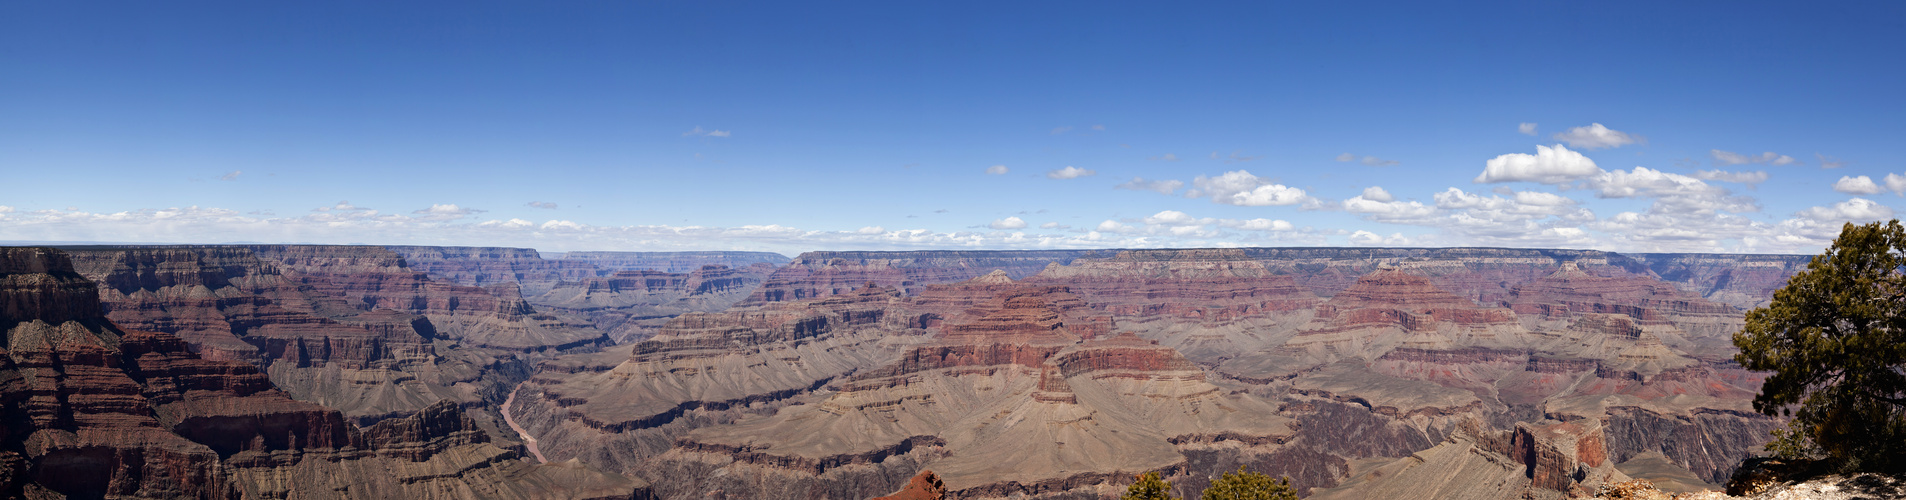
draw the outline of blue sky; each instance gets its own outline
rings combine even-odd
[[[429,3],[138,3],[0,2],[0,241],[401,243],[528,246],[546,250],[1037,248],[1369,245],[1563,247],[1626,251],[1819,252],[1844,223],[1892,218],[1905,188],[1906,3],[1606,2],[1185,6],[1162,3],[756,4],[719,2]]]

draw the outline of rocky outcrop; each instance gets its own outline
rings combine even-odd
[[[924,470],[911,479],[905,487],[891,495],[873,498],[873,500],[943,500],[946,496],[946,488],[938,476],[929,470]]]
[[[75,270],[65,253],[47,248],[0,248],[0,297],[6,297],[0,328],[5,331],[6,350],[0,353],[0,400],[5,402],[0,429],[0,463],[6,464],[0,494],[7,497],[150,498],[283,498],[293,492],[349,498],[626,498],[647,489],[643,483],[578,466],[534,466],[515,460],[515,452],[494,446],[453,404],[443,403],[407,420],[389,422],[366,433],[351,425],[335,410],[285,397],[258,369],[244,363],[206,359],[191,352],[181,338],[162,332],[124,331],[103,316],[97,304],[100,293]]]
[[[1683,290],[1713,301],[1745,309],[1762,306],[1770,302],[1774,291],[1786,285],[1791,276],[1804,269],[1813,257],[1808,255],[1646,253],[1627,255],[1647,266],[1651,273],[1663,280],[1675,284]]]

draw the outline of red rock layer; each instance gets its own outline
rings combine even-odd
[[[327,407],[289,399],[252,365],[200,358],[178,337],[161,332],[123,331],[85,304],[97,304],[99,292],[75,271],[65,253],[45,248],[0,248],[0,297],[7,297],[0,323],[8,349],[0,349],[0,421],[0,465],[0,497],[242,498],[259,496],[263,490],[296,491],[300,482],[260,484],[249,481],[274,475],[257,471],[293,467],[326,469],[338,474],[357,469],[351,462],[392,457],[424,462],[447,447],[487,441],[453,405],[441,405],[408,421],[393,421],[365,435]],[[471,470],[440,470],[442,477],[456,477]],[[361,482],[371,484],[395,481],[371,477]]]
[[[887,496],[877,497],[872,500],[941,500],[945,498],[946,488],[937,475],[929,470],[923,470],[912,478],[906,486],[899,491]]]
[[[1555,317],[1562,317],[1588,313],[1623,314],[1642,321],[1660,323],[1682,316],[1732,316],[1740,313],[1733,307],[1686,295],[1671,285],[1649,278],[1637,276],[1608,277],[1596,276],[1581,270],[1572,263],[1564,263],[1557,271],[1539,280],[1517,287],[1507,302],[1509,307],[1518,313]]]
[[[1433,330],[1436,323],[1447,322],[1465,326],[1480,327],[1517,324],[1514,313],[1506,309],[1481,307],[1471,301],[1448,293],[1434,286],[1427,278],[1391,268],[1380,270],[1364,277],[1317,308],[1316,321],[1327,322],[1333,330],[1378,326],[1396,326],[1408,331]]]
[[[1087,257],[1074,260],[1069,266],[1052,265],[1037,275],[1028,278],[1028,282],[1064,285],[1099,309],[1120,317],[1169,317],[1182,320],[1208,321],[1226,321],[1246,316],[1275,314],[1313,307],[1319,299],[1289,275],[1274,274],[1240,249],[1207,249],[1203,250],[1165,250],[1123,251],[1108,258]]]

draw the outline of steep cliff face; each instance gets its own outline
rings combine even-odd
[[[781,409],[777,414],[691,431],[653,467],[663,470],[688,470],[731,461],[750,470],[782,470],[825,489],[844,479],[869,475],[888,477],[900,467],[930,466],[953,495],[963,498],[1110,493],[1136,471],[1186,468],[1190,462],[1183,450],[1248,449],[1265,454],[1296,433],[1290,419],[1275,416],[1276,406],[1253,396],[1229,394],[1207,381],[1202,370],[1172,349],[1128,334],[1084,340],[1067,326],[1098,314],[1063,287],[1026,284],[1002,288],[995,277],[971,284],[975,290],[993,290],[994,298],[944,320],[934,341],[911,348],[893,364],[854,375],[825,400]],[[669,486],[671,495],[694,495],[704,491],[773,492],[777,485],[746,480],[767,474],[748,473]]]
[[[775,269],[767,264],[755,264],[738,269],[720,265],[707,265],[685,273],[671,273],[659,271],[618,271],[608,276],[581,279],[557,285],[547,293],[528,299],[542,309],[588,317],[601,330],[606,332],[619,343],[638,341],[653,335],[668,319],[690,312],[715,312],[724,310],[749,296]]]
[[[515,383],[527,376],[528,360],[545,351],[591,349],[604,338],[586,325],[572,325],[536,312],[507,284],[486,288],[442,283],[406,266],[403,257],[378,247],[281,246],[213,246],[205,247],[86,247],[69,249],[81,273],[102,283],[97,297],[110,319],[128,327],[177,334],[196,352],[208,358],[245,361],[265,369],[275,384],[297,398],[335,407],[360,424],[407,415],[443,398],[471,404],[485,423],[495,429],[494,407]]]
[[[599,275],[622,271],[652,270],[667,273],[688,273],[709,265],[723,266],[737,269],[762,264],[777,268],[790,262],[789,258],[781,254],[769,252],[711,251],[685,252],[631,252],[579,251],[565,253],[560,260],[587,263],[596,267]]]
[[[598,267],[586,261],[562,260],[546,260],[534,249],[518,248],[410,246],[385,246],[384,248],[404,257],[407,267],[426,273],[440,281],[462,285],[483,287],[505,283],[517,283],[527,295],[542,294],[560,282],[598,277]]]
[[[1290,276],[1271,272],[1262,262],[1237,249],[1206,250],[1124,251],[1108,257],[1081,257],[1066,265],[1053,263],[1026,282],[1043,283],[1066,286],[1094,308],[1116,316],[1123,327],[1177,349],[1197,361],[1212,362],[1282,342],[1294,328],[1305,323],[1320,300]]]
[[[1675,284],[1683,290],[1711,300],[1745,309],[1762,306],[1770,302],[1774,291],[1784,286],[1793,275],[1806,268],[1812,257],[1807,255],[1760,255],[1700,254],[1677,253],[1673,254],[1629,254],[1633,258],[1645,264],[1656,277]]]
[[[5,331],[6,350],[0,354],[0,401],[6,401],[0,429],[0,463],[9,464],[0,494],[8,497],[229,498],[283,497],[291,492],[326,492],[339,498],[470,498],[625,497],[647,489],[637,481],[580,468],[564,470],[515,462],[513,452],[485,444],[488,439],[449,402],[405,422],[392,423],[366,436],[334,410],[285,397],[256,368],[244,363],[204,359],[190,352],[181,338],[161,332],[123,331],[101,314],[98,291],[75,270],[64,252],[43,248],[0,248],[0,328]]]
[[[1009,278],[1018,279],[1037,273],[1053,262],[1064,264],[1080,256],[1093,255],[1096,251],[916,251],[912,252],[810,252],[802,254],[774,273],[744,304],[813,299],[846,292],[868,283],[897,288],[903,294],[912,295],[925,285],[959,282],[988,274],[995,270],[1004,271]]]

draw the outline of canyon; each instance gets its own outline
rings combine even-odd
[[[1633,477],[1694,488],[1720,483],[1782,423],[1753,412],[1749,403],[1763,376],[1732,364],[1730,334],[1808,261],[1804,256],[1620,253],[1545,249],[1242,248],[1169,250],[810,252],[794,258],[747,252],[571,252],[550,259],[530,249],[284,245],[0,248],[25,256],[9,273],[8,317],[92,340],[12,348],[45,332],[9,326],[10,371],[64,355],[126,374],[89,391],[139,397],[95,407],[146,408],[159,423],[101,423],[163,430],[131,454],[170,454],[164,470],[105,484],[134,496],[278,496],[293,488],[335,488],[383,460],[408,460],[400,476],[477,460],[489,465],[338,496],[418,491],[422,495],[701,498],[859,498],[927,489],[954,498],[1098,498],[1118,495],[1137,473],[1156,471],[1192,497],[1214,475],[1243,468],[1289,478],[1307,496],[1357,499],[1431,486],[1440,498],[1556,498]],[[9,491],[79,491],[40,472],[88,462],[56,453],[35,432],[8,436]],[[199,433],[190,422],[233,422],[232,411],[262,425],[299,429],[241,443]],[[183,366],[244,376],[213,389],[178,389],[155,374]],[[0,381],[23,395],[49,391],[16,380],[83,380],[35,373]],[[211,478],[204,491],[165,490],[156,484],[185,476]],[[127,356],[172,359],[145,371]],[[482,491],[445,490],[456,480]]]

